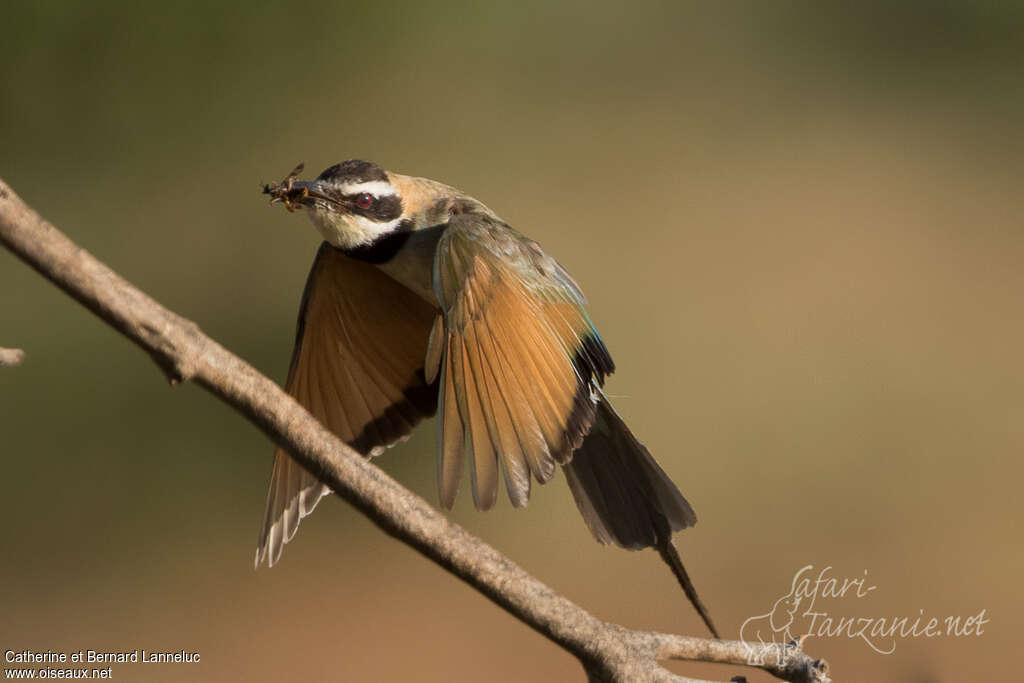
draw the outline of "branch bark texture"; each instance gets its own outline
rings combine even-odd
[[[382,529],[462,579],[511,614],[578,658],[592,681],[689,681],[658,666],[658,659],[676,659],[742,665],[754,660],[765,662],[759,667],[785,680],[801,683],[828,682],[828,665],[801,652],[799,645],[755,644],[637,631],[601,621],[543,584],[491,546],[474,537],[337,439],[271,380],[203,334],[195,324],[167,310],[62,234],[22,201],[7,184],[0,180],[0,241],[17,256],[148,353],[172,382],[193,381],[229,404]]]

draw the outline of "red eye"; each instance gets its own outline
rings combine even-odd
[[[362,209],[367,209],[371,207],[374,202],[374,196],[368,193],[364,193],[359,195],[356,201],[357,206]]]

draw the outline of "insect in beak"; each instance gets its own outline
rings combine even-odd
[[[289,212],[293,212],[298,208],[297,203],[311,194],[306,183],[302,183],[297,187],[295,181],[304,169],[304,163],[299,163],[281,182],[273,185],[265,184],[262,193],[271,195],[270,204],[283,203]]]
[[[274,185],[264,184],[263,193],[271,196],[270,204],[283,203],[290,212],[294,212],[303,205],[313,205],[315,200],[322,200],[321,207],[325,204],[338,206],[338,201],[324,192],[324,184],[318,180],[308,181],[300,181],[296,180],[298,176],[303,170],[304,164],[300,163],[284,180]]]

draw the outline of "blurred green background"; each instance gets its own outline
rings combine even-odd
[[[128,279],[278,381],[284,380],[301,288],[319,238],[306,219],[269,206],[258,190],[303,160],[311,173],[352,156],[454,185],[481,199],[562,261],[587,291],[594,317],[620,369],[607,386],[619,410],[692,501],[702,521],[677,539],[692,574],[724,635],[735,638],[745,618],[768,612],[805,563],[878,585],[870,597],[818,605],[837,616],[989,615],[982,637],[900,640],[890,656],[848,637],[810,640],[808,650],[831,661],[837,680],[1011,680],[1023,616],[1020,483],[1024,440],[1024,229],[1021,181],[1024,170],[1024,9],[1018,2],[913,3],[288,3],[5,2],[0,59],[0,175],[56,226]],[[321,504],[273,570],[251,568],[272,448],[256,429],[193,385],[170,389],[149,359],[5,251],[0,250],[0,345],[26,348],[24,365],[0,371],[0,516],[0,649],[200,650],[200,665],[114,665],[114,678],[133,681],[310,680],[583,680],[577,662],[333,498]],[[633,627],[704,635],[703,628],[656,555],[601,548],[590,539],[561,478],[536,491],[528,509],[476,513],[465,490],[452,517],[598,616]],[[377,462],[409,487],[435,502],[433,424]],[[674,663],[671,670],[721,681],[748,670]]]

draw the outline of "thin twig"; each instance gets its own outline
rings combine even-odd
[[[6,348],[0,347],[0,367],[11,367],[19,364],[24,360],[25,354],[24,350],[13,348]]]
[[[603,622],[540,582],[495,549],[466,531],[341,442],[275,384],[201,332],[195,324],[167,310],[68,239],[23,202],[0,179],[0,242],[48,279],[146,351],[173,382],[193,381],[228,403],[384,531],[412,547],[469,584],[504,609],[578,658],[592,681],[689,681],[658,666],[657,659],[677,659],[744,665],[751,660],[751,644],[636,631]],[[827,665],[802,653],[798,646],[767,645],[753,648],[766,664],[760,667],[785,680],[803,683],[828,682]]]

